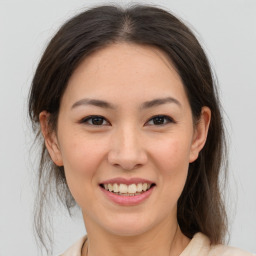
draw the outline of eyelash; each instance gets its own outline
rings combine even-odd
[[[103,116],[91,115],[93,116],[89,116],[82,119],[80,123],[87,124],[94,126],[103,126],[101,125],[97,125],[89,124],[88,121],[93,119],[94,118],[100,118],[104,120],[108,123],[110,122],[106,121],[106,120]]]
[[[80,122],[80,123],[87,124],[93,126],[102,126],[107,124],[100,124],[96,125],[92,123],[89,123],[90,119],[91,121],[95,118],[98,118],[99,119],[104,121],[102,122],[106,121],[109,125],[109,123],[103,116],[94,115],[90,116],[83,118]],[[163,126],[169,123],[177,123],[173,120],[174,119],[170,117],[165,115],[158,115],[151,117],[151,119],[150,119],[145,123],[147,123],[152,120],[158,118],[163,118],[168,121],[163,124],[150,124],[152,125],[159,126]]]
[[[147,123],[152,120],[158,118],[163,118],[168,122],[166,122],[163,124],[159,124],[157,125],[158,124],[153,124],[151,125],[161,126],[165,125],[169,123],[175,123],[174,119],[173,121],[173,118],[170,117],[165,115],[157,115],[155,116],[154,116],[150,119],[147,121]]]

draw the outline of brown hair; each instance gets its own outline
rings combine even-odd
[[[54,131],[56,126],[61,97],[65,91],[69,78],[81,61],[93,52],[110,44],[123,41],[143,45],[149,45],[157,47],[167,54],[181,78],[189,100],[194,120],[200,117],[202,106],[208,106],[211,110],[212,116],[207,141],[197,160],[190,164],[188,177],[183,191],[178,202],[178,222],[183,233],[191,239],[196,232],[201,232],[207,235],[213,244],[222,243],[226,232],[226,214],[220,187],[220,172],[225,161],[225,142],[222,119],[215,81],[207,58],[198,41],[189,28],[173,15],[162,9],[151,6],[135,5],[125,9],[118,6],[110,6],[95,7],[81,13],[74,17],[62,26],[50,42],[43,55],[35,73],[30,93],[29,104],[29,113],[34,128],[40,138],[39,115],[44,109],[50,113],[50,123]],[[43,229],[43,213],[53,187],[56,190],[58,197],[70,210],[75,203],[66,183],[64,168],[56,166],[51,160],[43,142],[39,172],[39,182],[35,216],[35,225],[41,242],[46,246],[47,234]]]

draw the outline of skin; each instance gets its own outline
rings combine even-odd
[[[135,44],[119,43],[108,46],[94,53],[85,59],[73,73],[61,101],[57,127],[56,132],[51,132],[47,122],[49,115],[45,110],[40,115],[40,122],[46,145],[53,161],[60,166],[64,165],[68,186],[77,203],[81,207],[88,236],[89,256],[104,255],[157,255],[161,256],[174,255],[179,255],[189,243],[189,239],[183,235],[178,226],[177,219],[177,201],[182,192],[187,177],[189,163],[195,161],[206,140],[211,114],[209,108],[203,106],[200,121],[194,126],[190,105],[181,80],[165,53],[151,46],[140,46]],[[150,197],[138,205],[134,206],[120,206],[107,199],[99,187],[100,182],[117,177],[129,178],[137,177],[153,181],[156,185]],[[113,104],[113,109],[90,105],[82,104],[81,100],[86,98],[103,100]],[[153,106],[145,109],[141,107],[144,102],[169,97],[175,100],[157,106]],[[92,120],[84,122],[85,118],[91,115],[99,115],[104,117],[101,125],[93,125]],[[161,119],[161,125],[156,125],[152,117],[158,115],[166,115],[172,119]],[[87,255],[83,249],[82,255]]]

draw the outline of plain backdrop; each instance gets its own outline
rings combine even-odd
[[[48,41],[63,22],[83,9],[99,3],[110,3],[109,1],[55,0],[24,0],[6,1],[0,0],[0,256],[29,255],[39,255],[33,236],[32,221],[32,204],[35,191],[35,182],[34,178],[36,171],[34,161],[30,150],[33,135],[27,116],[27,97],[32,77],[40,57]],[[162,1],[137,1],[137,3],[147,3],[156,4],[173,12],[183,19],[195,32],[206,51],[217,74],[219,82],[221,100],[225,110],[224,118],[229,135],[230,155],[228,193],[228,211],[230,218],[230,245],[242,248],[252,252],[256,252],[256,170],[254,162],[256,158],[256,61],[256,0],[170,0]],[[63,251],[84,234],[85,230],[79,213],[72,220],[65,211],[61,210],[54,214],[55,243],[55,254]],[[110,1],[126,4],[130,1]]]

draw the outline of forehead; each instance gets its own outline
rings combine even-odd
[[[155,98],[159,97],[174,96],[169,94],[176,94],[176,97],[181,98],[185,96],[185,94],[182,82],[166,53],[155,47],[151,46],[126,43],[119,43],[110,45],[93,53],[84,59],[73,73],[70,79],[65,93],[63,98],[68,94],[69,98],[75,98],[76,100],[83,96],[92,97],[105,98],[107,97],[111,100],[117,100],[124,99],[131,100],[135,98],[144,101],[155,96]]]
[[[86,57],[73,73],[72,76],[76,76],[77,74],[85,71],[90,72],[100,72],[101,74],[105,71],[118,72],[118,73],[124,68],[126,74],[132,72],[137,74],[143,72],[151,66],[154,69],[150,70],[153,75],[153,70],[157,71],[161,70],[162,72],[171,70],[175,71],[170,59],[165,52],[156,47],[148,45],[141,45],[132,43],[122,42],[120,43],[114,43],[104,47],[92,53]],[[132,66],[127,66],[127,61],[136,65]],[[177,77],[179,79],[178,73],[174,72]]]

